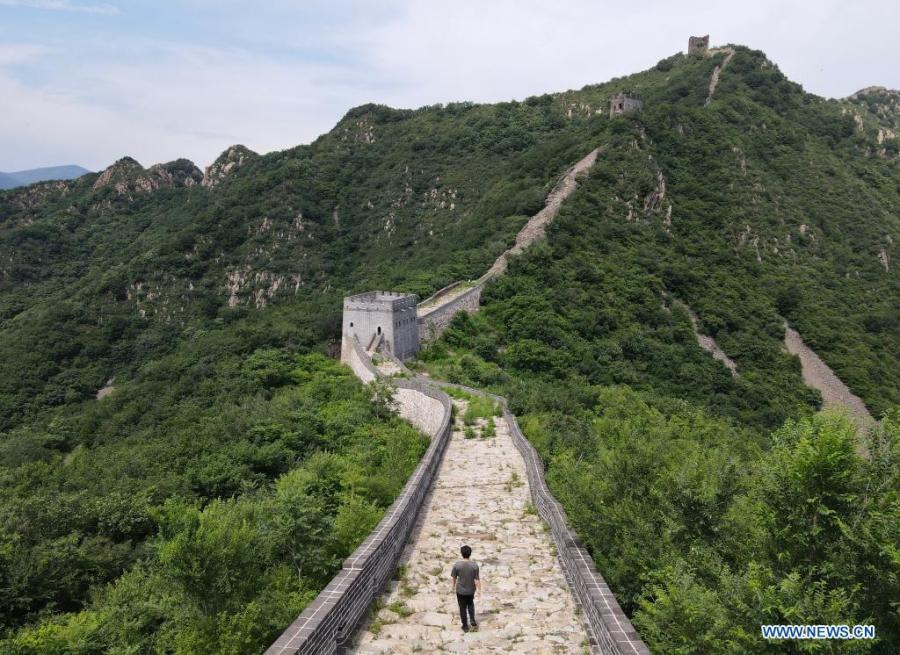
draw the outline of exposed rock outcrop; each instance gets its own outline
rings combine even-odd
[[[37,207],[53,198],[65,196],[78,184],[78,180],[59,180],[38,183],[13,189],[7,192],[7,199],[16,209],[28,210]],[[32,218],[27,218],[25,222],[30,223]]]
[[[101,389],[96,392],[95,396],[97,400],[101,400],[106,397],[113,393],[115,390],[114,384],[115,378],[110,378]]]
[[[873,86],[862,89],[840,101],[843,105],[842,114],[851,114],[855,124],[855,129],[858,134],[865,137],[869,145],[865,150],[867,155],[885,158],[896,156],[898,152],[898,139],[900,139],[900,91],[877,86]]]
[[[202,171],[189,160],[185,159],[180,159],[163,164],[157,164],[148,168],[148,173],[159,183],[159,187],[169,186],[171,187],[178,186],[191,187],[201,183],[203,176]]]
[[[738,377],[737,365],[724,351],[717,343],[714,338],[701,332],[698,318],[691,308],[681,303],[684,308],[687,312],[691,322],[694,334],[699,346],[711,354],[713,358],[721,362],[731,373],[733,377]]]
[[[134,182],[136,188],[149,190],[150,182],[145,176],[146,170],[134,159],[126,155],[100,173],[91,188],[95,191],[99,191],[108,186],[114,186],[118,195],[122,195],[126,190],[129,182]]]
[[[201,182],[202,186],[207,187],[213,187],[221,183],[225,180],[249,161],[258,157],[259,155],[246,147],[242,145],[233,145],[227,149],[206,169]]]
[[[94,182],[92,189],[96,192],[109,188],[114,189],[116,197],[126,197],[131,199],[136,195],[148,195],[161,188],[171,188],[181,186],[189,187],[199,183],[202,178],[200,170],[189,160],[181,159],[163,164],[157,164],[146,170],[135,159],[125,156],[101,172]]]

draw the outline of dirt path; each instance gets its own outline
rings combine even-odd
[[[465,413],[465,401],[454,401],[459,415],[440,470],[403,557],[403,575],[382,598],[381,608],[372,622],[360,632],[352,652],[362,655],[397,653],[506,653],[575,654],[587,652],[587,637],[556,556],[552,540],[539,516],[531,508],[525,465],[512,440],[505,421],[495,417],[496,436],[481,436],[485,423],[480,419],[474,428],[477,438],[465,438],[460,417]],[[484,590],[475,600],[480,630],[463,634],[448,574],[462,544],[469,544],[481,569]]]

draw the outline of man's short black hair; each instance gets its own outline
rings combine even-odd
[[[472,550],[470,546],[466,545],[465,545],[461,547],[461,554],[463,558],[467,559],[471,556]]]

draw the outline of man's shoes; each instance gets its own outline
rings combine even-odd
[[[471,627],[471,628],[473,631],[477,631],[479,627],[477,622],[472,622]]]
[[[468,625],[463,625],[462,628],[463,632],[468,633],[470,629]]]

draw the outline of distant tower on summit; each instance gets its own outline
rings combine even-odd
[[[693,36],[689,37],[688,54],[704,54],[707,52],[709,45],[709,34],[701,37],[697,36]]]
[[[610,98],[610,108],[609,117],[613,118],[619,115],[641,109],[642,105],[642,101],[638,96],[625,93],[618,93]]]

